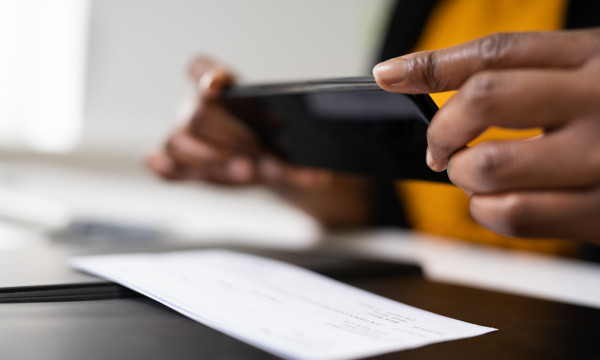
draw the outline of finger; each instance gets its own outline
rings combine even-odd
[[[146,166],[150,169],[156,174],[167,180],[173,180],[179,178],[180,174],[175,161],[166,154],[162,152],[158,152],[151,155],[146,158]]]
[[[195,135],[212,141],[212,142],[236,149],[239,151],[254,154],[258,154],[261,150],[257,140],[253,132],[239,120],[218,103],[201,99],[195,111],[187,125],[186,130]]]
[[[600,222],[597,221],[600,215],[600,193],[598,189],[586,191],[522,192],[497,195],[477,195],[471,198],[470,207],[473,218],[481,225],[493,231],[512,236],[527,237],[547,237],[589,241],[600,243]]]
[[[258,182],[257,181],[256,168],[255,161],[243,155],[236,155],[229,158],[225,163],[216,164],[207,169],[204,179],[220,184],[231,185],[246,185]]]
[[[541,127],[548,130],[558,127],[571,120],[573,116],[580,116],[593,111],[597,111],[598,106],[589,102],[590,85],[588,81],[579,81],[582,73],[571,70],[509,70],[482,72],[469,79],[455,96],[450,99],[435,116],[428,129],[428,140],[430,156],[429,161],[431,168],[438,171],[445,169],[448,157],[492,126],[519,129]],[[562,92],[558,89],[569,89]]]
[[[200,178],[213,179],[220,182],[247,183],[254,181],[255,174],[254,161],[250,155],[238,152],[234,150],[209,141],[211,140],[196,137],[185,131],[179,131],[172,135],[166,146],[166,152],[177,165],[186,178]]]
[[[211,58],[207,56],[198,56],[191,62],[188,68],[188,75],[194,82],[198,82],[203,75],[208,72],[216,68],[223,67],[218,62]]]
[[[263,155],[258,161],[257,169],[259,181],[267,183],[272,184],[280,182],[284,179],[287,165],[286,165],[281,161],[270,155]]]
[[[233,76],[223,66],[211,59],[206,57],[199,57],[192,62],[189,69],[189,74],[199,93],[206,99],[217,99],[222,90],[233,83]]]
[[[285,169],[284,180],[288,183],[303,188],[322,188],[328,186],[331,181],[331,173],[325,170],[321,169],[303,167],[289,166]]]
[[[514,33],[498,33],[456,46],[438,50],[419,52],[392,59],[377,65],[373,71],[377,83],[386,91],[410,93],[430,93],[457,89],[472,75],[483,70],[531,67],[575,67],[583,64],[590,55],[598,49],[598,31],[580,31]]]
[[[178,164],[188,167],[195,168],[201,171],[217,163],[224,162],[232,155],[229,152],[219,148],[207,141],[196,137],[185,131],[176,131],[169,139],[165,147],[165,152]]]
[[[600,132],[600,125],[596,121],[584,122],[580,121],[563,130],[534,139],[485,142],[458,152],[451,158],[448,168],[448,174],[453,183],[465,190],[477,194],[507,192],[505,191],[563,188],[578,188],[589,187],[600,182],[600,169],[597,156],[589,151],[597,142],[597,137]]]
[[[289,183],[290,170],[290,166],[272,156],[264,153],[260,158],[256,157],[251,164],[247,161],[241,162],[242,159],[247,160],[247,158],[235,158],[239,161],[229,161],[227,166],[219,167],[210,172],[208,179],[215,182],[226,184],[242,184],[261,183],[270,184]],[[240,174],[251,170],[253,176],[244,175]],[[250,164],[252,169],[247,169]]]
[[[210,100],[214,100],[218,99],[223,89],[229,86],[233,83],[233,79],[231,75],[223,68],[217,66],[204,73],[197,82],[197,88],[200,95],[205,99]]]

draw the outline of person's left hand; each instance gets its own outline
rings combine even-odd
[[[374,69],[377,82],[383,89],[394,92],[423,93],[459,90],[440,110],[432,121],[428,131],[427,163],[436,172],[447,168],[450,179],[470,195],[470,207],[473,218],[482,225],[492,230],[513,236],[562,238],[600,243],[600,29],[531,33],[497,34],[447,49],[411,54],[382,63]],[[543,135],[525,140],[489,141],[470,147],[465,146],[492,125],[507,128],[543,128]]]
[[[264,148],[253,132],[239,119],[227,110],[221,101],[222,91],[234,82],[230,72],[217,62],[205,57],[199,57],[192,62],[188,73],[197,90],[194,106],[184,125],[173,131],[168,137],[163,147],[147,158],[147,166],[155,173],[166,180],[206,181],[215,184],[230,186],[262,185],[280,195],[285,199],[314,216],[324,225],[331,228],[351,227],[366,224],[371,218],[370,184],[368,180],[357,176],[331,172],[326,170],[291,165],[281,160]]]

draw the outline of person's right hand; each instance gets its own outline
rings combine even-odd
[[[428,144],[427,163],[435,172],[447,169],[449,178],[470,196],[470,208],[473,219],[488,229],[510,236],[539,238],[548,237],[600,243],[600,83],[600,28],[578,30],[495,34],[449,48],[415,53],[386,61],[374,70],[378,82],[384,90],[403,93],[423,93],[458,90],[433,118],[427,132]],[[542,129],[542,134],[534,138],[486,141],[470,145],[481,133],[492,127],[512,129]]]
[[[271,184],[289,183],[302,187],[317,187],[324,183],[327,177],[325,171],[290,166],[278,160],[263,149],[256,138],[248,128],[224,108],[219,100],[222,90],[233,83],[232,76],[223,67],[212,61],[205,58],[199,58],[190,65],[189,74],[197,89],[197,97],[194,110],[184,125],[171,134],[162,150],[150,156],[147,160],[148,167],[161,177],[171,180],[205,180],[219,184],[240,185],[260,183]]]

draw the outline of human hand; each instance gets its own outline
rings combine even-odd
[[[326,180],[327,174],[322,171],[291,166],[280,161],[263,149],[254,135],[247,127],[224,108],[219,100],[222,90],[233,83],[233,78],[224,67],[206,58],[199,58],[192,63],[189,69],[189,75],[197,90],[195,108],[184,125],[171,134],[162,150],[150,156],[147,160],[148,167],[163,178],[173,180],[205,180],[215,183],[230,185],[243,185],[260,183],[271,184],[289,183],[296,186],[307,187],[321,186]]]
[[[389,60],[375,67],[374,74],[379,85],[388,92],[423,93],[459,90],[439,111],[430,124],[427,135],[428,140],[427,163],[433,170],[441,171],[447,168],[450,179],[470,195],[470,208],[473,218],[482,225],[494,231],[514,236],[562,238],[600,243],[600,29],[531,33],[496,34],[450,48],[416,53]],[[468,143],[491,126],[510,128],[542,128],[542,136],[523,140],[488,141],[467,148]]]

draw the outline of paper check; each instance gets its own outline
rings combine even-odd
[[[422,346],[428,344],[485,334],[496,329],[471,324],[418,309],[345,284],[299,267],[278,261],[251,255],[223,250],[202,250],[157,254],[133,254],[80,257],[71,259],[72,266],[118,283],[137,291],[201,323],[281,357],[292,359],[353,359]]]

